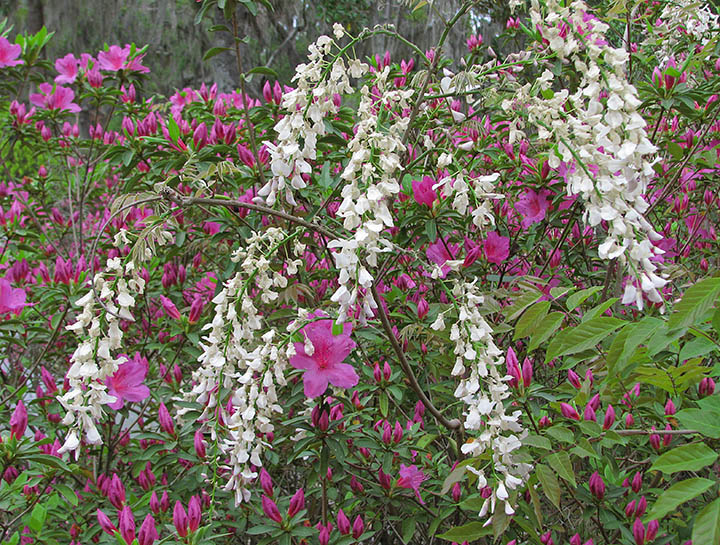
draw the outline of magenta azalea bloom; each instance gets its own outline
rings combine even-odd
[[[421,498],[419,490],[421,484],[426,478],[422,471],[414,465],[408,466],[401,464],[401,468],[399,472],[400,477],[398,478],[397,485],[403,488],[412,489],[421,504],[425,503]]]
[[[333,320],[327,319],[309,323],[301,330],[305,337],[312,343],[313,351],[311,355],[307,354],[305,350],[305,342],[295,342],[296,354],[290,358],[290,364],[297,369],[302,369],[306,371],[303,376],[305,396],[312,398],[322,395],[326,390],[329,383],[339,388],[351,388],[358,383],[359,378],[351,364],[342,363],[356,346],[355,342],[350,338],[351,330],[351,324],[343,324],[343,332],[337,336],[332,334]],[[317,313],[313,317],[323,316]]]
[[[454,260],[459,250],[458,246],[454,244],[445,244],[442,239],[438,238],[434,243],[429,245],[426,251],[426,255],[428,260],[442,267],[442,272],[441,278],[445,278],[447,274],[450,270],[450,266],[444,265],[446,261]]]
[[[78,68],[79,62],[71,52],[65,56],[56,60],[55,63],[55,68],[60,75],[55,77],[55,82],[61,84],[70,84],[75,82],[78,74]]]
[[[147,374],[148,368],[148,361],[138,353],[131,359],[125,355],[126,361],[120,365],[115,373],[106,379],[105,383],[108,389],[108,394],[117,398],[114,403],[109,404],[109,407],[115,410],[121,409],[124,405],[125,401],[135,402],[142,401],[150,395],[150,391],[148,387],[143,384]]]
[[[104,70],[116,72],[122,70],[128,58],[130,50],[121,48],[115,44],[109,47],[108,51],[100,51],[97,56],[99,67]]]
[[[50,83],[43,83],[39,85],[40,93],[34,93],[30,94],[30,102],[38,107],[53,110],[67,110],[71,112],[76,113],[81,111],[80,107],[71,101],[74,99],[74,92],[70,89],[58,85],[54,89]]]
[[[432,208],[434,201],[438,198],[437,193],[432,187],[435,183],[433,179],[425,175],[422,180],[423,181],[412,180],[411,184],[412,184],[413,195],[415,200],[418,204],[424,204],[429,207]]]
[[[9,281],[5,278],[0,278],[0,314],[5,314],[11,312],[15,314],[20,314],[21,310],[26,306],[28,306],[26,302],[26,293],[24,289],[20,288],[12,288]]]
[[[508,258],[509,254],[509,238],[499,235],[497,232],[493,231],[488,233],[487,237],[483,244],[487,261],[496,264],[500,264]]]
[[[521,224],[524,229],[535,223],[538,223],[544,219],[551,202],[546,199],[550,192],[543,190],[538,193],[530,189],[525,192],[516,205],[516,210],[524,216]]]
[[[20,56],[22,49],[19,44],[12,44],[4,37],[0,37],[0,68],[16,66],[25,62],[17,57]]]

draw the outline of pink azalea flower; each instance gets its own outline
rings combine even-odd
[[[543,190],[538,193],[530,189],[525,192],[516,205],[516,210],[524,216],[522,222],[522,227],[526,228],[535,223],[538,223],[545,218],[546,212],[550,205],[547,196],[551,194],[547,190]]]
[[[429,245],[426,251],[426,255],[428,260],[442,267],[442,272],[441,278],[445,278],[447,274],[450,270],[450,266],[444,265],[446,261],[455,259],[458,252],[458,246],[454,244],[445,244],[442,239],[438,238],[435,243]]]
[[[24,63],[24,61],[17,58],[20,56],[22,49],[19,44],[12,44],[4,37],[0,37],[0,68],[16,66]]]
[[[59,84],[71,84],[76,80],[78,73],[78,68],[79,62],[71,52],[65,56],[56,60],[55,63],[55,67],[59,74],[55,79],[55,82]]]
[[[109,404],[109,407],[115,410],[121,409],[124,405],[125,401],[135,402],[142,401],[150,395],[150,389],[142,383],[146,377],[148,369],[148,361],[139,352],[131,359],[125,355],[126,361],[120,365],[115,373],[106,379],[105,383],[108,389],[108,394],[114,396],[117,400],[113,403]]]
[[[312,398],[322,395],[326,390],[329,383],[341,388],[349,388],[355,386],[358,382],[359,378],[352,365],[342,363],[356,346],[355,342],[350,338],[351,330],[351,324],[343,324],[343,332],[337,336],[332,334],[333,320],[327,319],[309,323],[302,329],[302,333],[312,344],[314,349],[312,355],[308,355],[305,351],[305,345],[302,341],[295,343],[296,354],[290,358],[291,365],[297,369],[302,369],[306,371],[303,376],[305,396]],[[324,316],[316,313],[310,317]]]
[[[425,175],[422,180],[423,181],[412,180],[412,188],[415,201],[419,204],[424,204],[429,207],[432,208],[434,201],[438,198],[437,193],[432,187],[435,183],[433,179]]]
[[[113,45],[109,47],[108,51],[100,51],[98,54],[98,63],[100,68],[104,70],[115,72],[122,70],[124,67],[130,52],[129,48],[125,49],[121,48],[117,45]]]
[[[10,281],[5,278],[0,278],[0,314],[5,314],[11,312],[17,315],[19,315],[23,308],[28,305],[26,302],[26,293],[24,289],[20,288],[11,288]]]
[[[38,107],[53,110],[67,110],[71,112],[76,113],[81,111],[80,107],[72,101],[74,98],[74,92],[70,89],[58,85],[54,87],[49,83],[43,83],[39,85],[40,93],[34,93],[30,94],[30,102]]]
[[[414,465],[408,466],[401,464],[401,468],[399,472],[400,477],[398,478],[397,485],[403,488],[412,489],[421,504],[425,503],[421,498],[419,490],[421,484],[426,478],[422,471]]]
[[[488,233],[483,245],[487,261],[496,264],[500,264],[508,258],[509,254],[509,238],[499,235],[497,232],[493,231]]]

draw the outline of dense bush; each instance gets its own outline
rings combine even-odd
[[[502,38],[519,49],[501,60],[479,34],[468,38],[465,58],[447,59],[442,49],[451,27],[471,12],[468,1],[449,22],[437,46],[407,59],[354,59],[353,46],[375,34],[405,40],[387,26],[350,34],[341,25],[312,44],[290,87],[274,82],[270,69],[248,67],[239,89],[226,93],[205,84],[164,97],[143,95],[144,49],[110,44],[104,51],[44,61],[40,53],[52,35],[15,36],[0,27],[1,207],[0,340],[2,344],[0,534],[1,543],[331,543],[466,542],[605,544],[719,543],[720,511],[717,482],[720,398],[714,393],[720,343],[720,284],[717,247],[720,61],[717,17],[708,7],[682,1],[603,5],[537,0],[517,7]],[[227,19],[256,3],[204,1],[203,14],[220,7]],[[260,98],[244,93],[248,77],[269,77]]]

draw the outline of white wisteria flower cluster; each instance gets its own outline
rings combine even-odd
[[[354,233],[350,240],[333,240],[328,247],[339,249],[333,256],[340,272],[338,280],[340,285],[331,300],[339,305],[338,323],[344,321],[351,305],[358,303],[362,306],[361,323],[373,316],[377,304],[369,294],[374,279],[365,267],[361,258],[372,267],[377,266],[377,255],[392,250],[392,244],[382,236],[386,229],[394,227],[394,221],[389,207],[400,190],[398,178],[402,170],[401,157],[405,150],[403,138],[408,126],[409,118],[400,116],[399,112],[409,108],[413,89],[396,89],[388,79],[391,70],[388,66],[376,73],[371,85],[367,84],[360,89],[359,119],[355,127],[355,134],[346,147],[352,154],[340,177],[345,184],[341,191],[342,201],[336,215],[342,219],[344,228]]]
[[[262,466],[262,451],[267,445],[260,437],[273,432],[273,413],[282,413],[282,407],[278,402],[277,387],[286,385],[285,371],[294,347],[289,342],[284,350],[277,339],[277,333],[273,328],[267,329],[255,299],[265,304],[274,302],[279,296],[278,290],[287,287],[287,277],[273,269],[269,258],[277,247],[286,240],[287,234],[279,228],[272,227],[247,239],[246,245],[233,252],[232,261],[240,264],[240,271],[231,277],[212,301],[215,312],[213,320],[204,327],[207,332],[199,346],[203,352],[198,359],[199,365],[192,374],[193,389],[183,395],[183,400],[199,402],[204,408],[199,419],[206,420],[213,439],[218,439],[216,422],[221,419],[225,424],[225,433],[217,442],[225,459],[229,477],[224,489],[234,491],[236,504],[250,499],[249,485],[258,476],[251,466]],[[302,260],[286,260],[286,274],[295,274]],[[300,256],[304,250],[304,245],[296,242],[295,250]],[[183,408],[177,412],[181,416],[189,409]],[[228,397],[231,401],[225,406],[221,403]]]
[[[285,115],[274,128],[278,135],[275,142],[266,142],[270,157],[270,164],[273,175],[258,192],[257,202],[273,206],[279,193],[283,195],[286,202],[293,206],[297,205],[293,192],[307,186],[302,176],[310,174],[312,167],[310,162],[316,159],[317,141],[327,133],[325,119],[338,113],[340,105],[335,96],[352,92],[348,76],[361,77],[366,72],[367,66],[356,62],[348,68],[341,56],[331,61],[327,59],[334,42],[329,36],[320,36],[317,41],[309,46],[308,63],[299,65],[293,78],[296,88],[283,93],[282,106]]]
[[[504,359],[502,352],[495,344],[492,335],[492,329],[480,312],[484,301],[475,278],[472,282],[456,282],[451,291],[458,314],[458,320],[450,326],[450,338],[455,344],[455,364],[451,374],[456,377],[462,377],[454,393],[465,405],[464,429],[478,434],[469,439],[461,448],[463,454],[476,457],[490,450],[492,458],[491,468],[469,469],[478,475],[478,488],[488,487],[487,470],[497,478],[491,495],[483,504],[479,516],[484,517],[489,513],[494,513],[497,503],[501,501],[506,514],[510,515],[514,513],[513,501],[508,490],[514,490],[526,481],[532,466],[517,460],[515,451],[522,446],[521,440],[527,435],[520,422],[521,410],[506,413],[504,402],[511,394],[508,382],[510,378],[502,370]],[[437,331],[445,328],[442,313],[431,327]]]
[[[655,45],[659,36],[661,41],[657,46],[660,52],[660,57],[669,58],[680,40],[680,36],[684,35],[688,36],[704,47],[712,40],[720,25],[720,17],[711,11],[706,2],[694,0],[674,0],[665,4],[656,25],[655,31],[649,34],[644,45]]]
[[[547,48],[564,61],[572,64],[582,78],[577,90],[572,94],[566,89],[555,92],[551,89],[555,75],[547,69],[537,81],[539,89],[532,89],[530,84],[525,85],[514,99],[503,101],[503,109],[516,116],[513,121],[514,129],[521,125],[519,111],[527,113],[529,123],[538,125],[538,137],[553,144],[556,151],[550,153],[548,161],[551,168],[563,168],[568,195],[580,195],[585,205],[584,218],[591,227],[607,221],[607,236],[599,247],[599,256],[604,259],[617,259],[626,266],[633,281],[627,282],[623,303],[634,303],[641,309],[643,305],[643,293],[652,302],[663,303],[659,291],[667,282],[652,259],[663,252],[651,242],[662,238],[644,216],[650,206],[644,196],[654,172],[652,167],[657,149],[648,138],[645,121],[638,110],[641,103],[635,87],[627,80],[626,67],[629,57],[627,50],[611,47],[604,36],[609,27],[595,18],[582,0],[576,0],[565,6],[555,0],[546,2],[546,13],[542,14],[538,1],[534,0],[530,13],[533,22],[547,42]],[[535,90],[541,92],[542,96],[534,95]],[[523,133],[510,131],[519,136]]]
[[[122,348],[123,332],[120,326],[120,319],[134,321],[131,310],[135,306],[136,296],[144,294],[145,282],[135,271],[134,264],[131,260],[124,267],[120,258],[108,259],[104,272],[95,274],[93,282],[100,303],[96,299],[92,288],[75,303],[81,310],[74,323],[66,327],[81,339],[71,358],[71,366],[66,374],[70,387],[67,392],[58,396],[58,400],[67,411],[62,423],[70,427],[59,453],[74,452],[76,457],[83,437],[88,444],[102,444],[102,439],[95,422],[104,416],[103,406],[118,400],[108,393],[105,380],[114,373],[125,359],[117,354]]]

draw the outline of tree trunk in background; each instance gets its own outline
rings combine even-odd
[[[187,86],[198,86],[202,82],[216,82],[222,92],[238,87],[238,72],[232,52],[224,52],[203,63],[203,53],[215,46],[232,47],[231,37],[225,32],[207,32],[212,25],[226,23],[218,10],[210,10],[209,15],[199,26],[193,22],[201,4],[191,0],[55,0],[48,2],[41,0],[0,0],[0,18],[8,17],[16,32],[37,32],[43,25],[56,34],[49,44],[46,55],[51,60],[69,53],[89,52],[95,55],[104,45],[134,43],[139,47],[149,44],[145,64],[151,68],[147,86],[148,91],[168,94]],[[321,34],[331,34],[333,21],[339,21],[355,35],[364,27],[393,23],[397,31],[426,51],[437,43],[444,27],[442,19],[448,20],[462,4],[461,0],[436,1],[434,11],[426,8],[415,12],[395,1],[375,2],[367,0],[273,0],[275,11],[270,13],[260,6],[257,17],[253,17],[242,6],[237,9],[240,35],[250,37],[241,46],[244,70],[267,64],[280,75],[281,82],[289,84],[297,64],[304,62],[308,45]],[[482,32],[486,44],[492,44],[497,52],[503,49],[494,37],[502,31],[507,14],[497,4],[486,8],[473,8],[473,28],[456,26],[445,43],[445,53],[451,58],[459,58],[466,53],[465,39],[472,33]],[[376,36],[358,47],[358,52],[361,57],[389,51],[394,62],[416,56],[398,41],[386,36]],[[255,95],[259,94],[264,80],[256,76],[248,87]],[[491,22],[487,14],[496,13],[497,22]],[[415,58],[417,68],[422,59]]]

